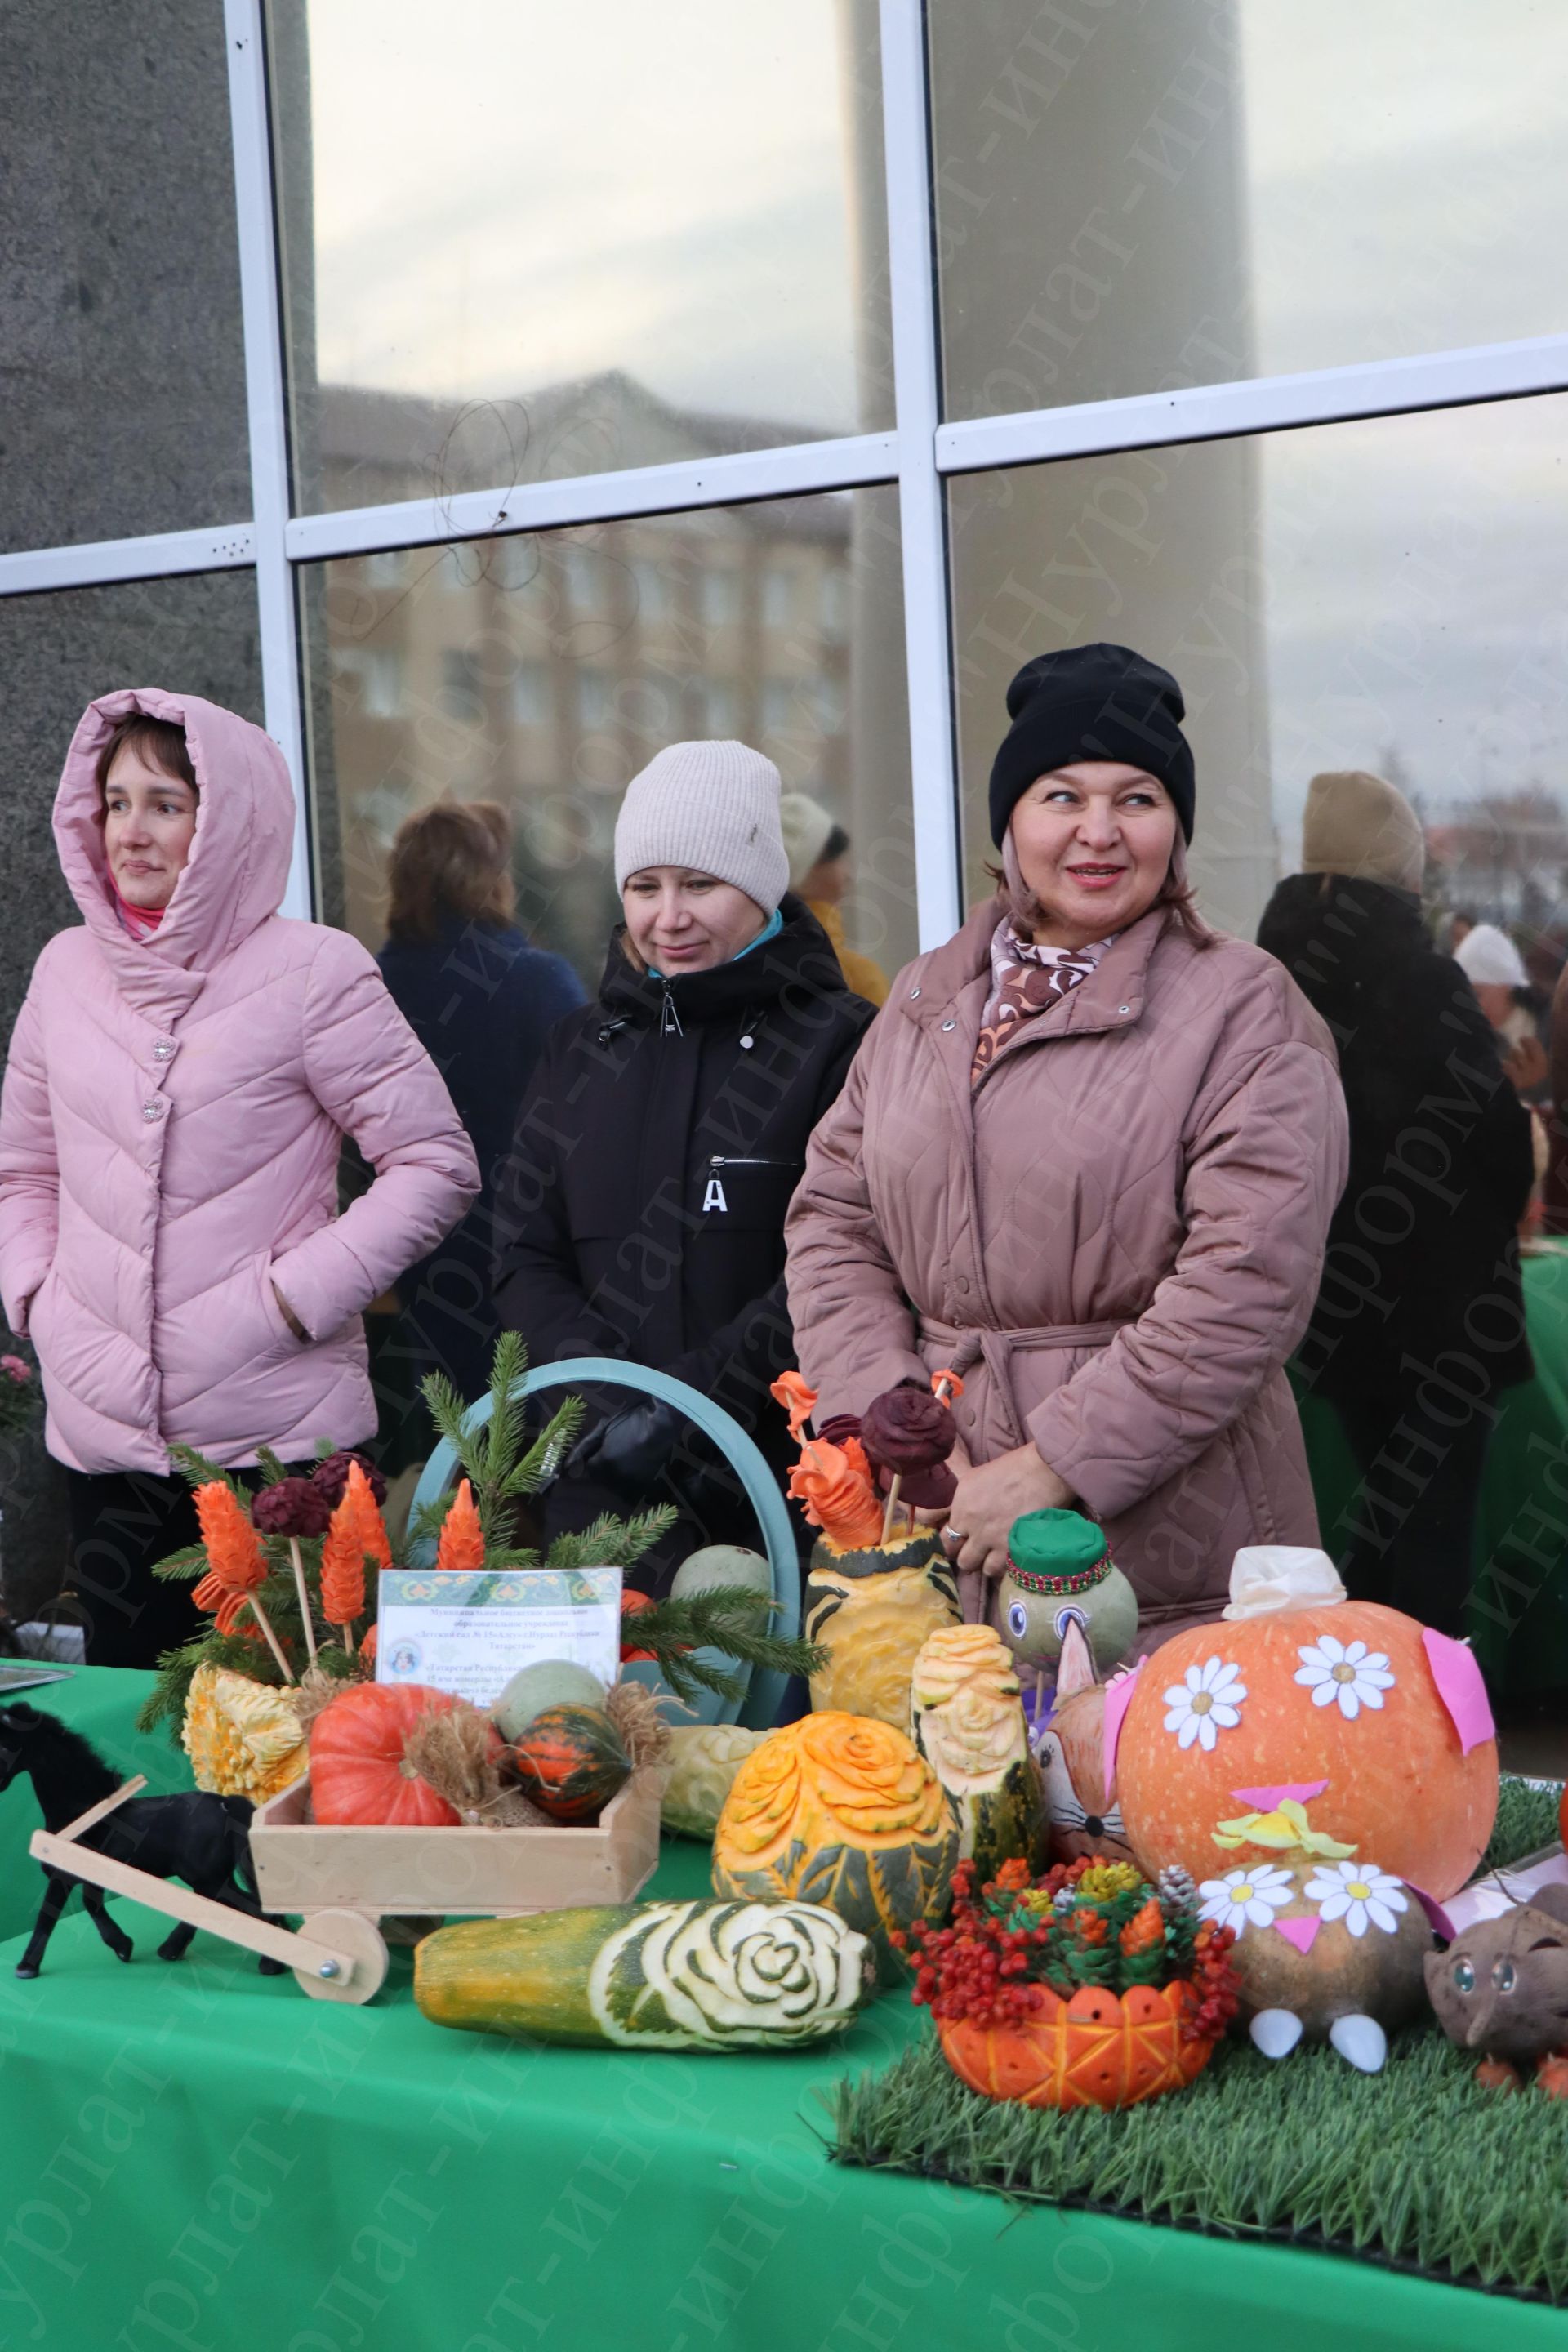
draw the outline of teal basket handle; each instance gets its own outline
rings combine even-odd
[[[754,1442],[723,1409],[683,1381],[647,1367],[610,1360],[582,1358],[529,1370],[521,1385],[524,1397],[561,1387],[613,1386],[656,1398],[678,1408],[719,1447],[736,1474],[759,1521],[773,1577],[773,1630],[784,1638],[798,1638],[800,1629],[799,1564],[793,1525],[774,1478]],[[788,1678],[778,1670],[753,1668],[743,1700],[721,1703],[716,1720],[738,1722],[751,1728],[770,1729],[784,1701]],[[453,1446],[443,1439],[426,1465],[411,1505],[411,1517],[423,1505],[438,1501],[450,1484],[457,1464]],[[465,1428],[481,1428],[491,1416],[492,1402],[487,1394],[467,1409]],[[433,1565],[435,1545],[428,1539],[409,1552],[412,1566]]]

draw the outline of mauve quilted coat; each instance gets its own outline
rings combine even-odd
[[[265,1443],[288,1460],[310,1456],[318,1438],[353,1444],[376,1425],[360,1310],[448,1232],[479,1190],[475,1157],[438,1073],[390,999],[370,954],[345,932],[277,915],[290,861],[295,806],[282,754],[258,728],[202,699],[141,688],[101,697],[75,730],[54,808],[60,864],[85,919],[44,948],[14,1032],[0,1106],[0,1293],[12,1328],[30,1333],[44,1371],[49,1450],[68,1465],[90,1472],[170,1470],[169,1443],[180,1440],[227,1465],[247,1465]],[[157,933],[139,944],[123,929],[109,898],[95,761],[113,724],[135,709],[184,725],[202,796],[193,850]],[[336,1214],[338,1159],[346,1131],[375,1169],[375,1181],[341,1217]],[[274,1282],[311,1339],[302,1345],[279,1312]]]
[[[844,1089],[816,1131],[788,1218],[788,1294],[801,1369],[820,1395],[816,1418],[862,1411],[879,1390],[952,1364],[967,1383],[956,1417],[978,1463],[1030,1441],[1107,1530],[1116,1559],[1139,1591],[1142,1634],[1153,1640],[1224,1605],[1234,1551],[1247,1543],[1319,1541],[1298,1418],[1283,1369],[1315,1301],[1329,1221],[1346,1176],[1346,1117],[1330,1033],[1281,968],[1258,950],[1231,939],[1201,951],[1158,910],[1128,928],[1079,988],[1023,1024],[973,1092],[969,1078],[998,907],[979,908],[954,939],[906,968],[860,1048]]]

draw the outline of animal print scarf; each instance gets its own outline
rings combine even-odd
[[[1018,1024],[1067,994],[1091,973],[1111,941],[1110,938],[1072,950],[1046,946],[1020,937],[1011,918],[1004,918],[992,937],[992,987],[981,1022],[971,1072],[972,1086],[978,1083]]]

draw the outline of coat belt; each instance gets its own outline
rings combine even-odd
[[[942,1350],[948,1367],[963,1379],[977,1362],[984,1360],[995,1393],[1017,1445],[1027,1442],[1012,1387],[1012,1356],[1053,1349],[1089,1349],[1107,1346],[1136,1318],[1129,1317],[1082,1324],[1004,1328],[956,1326],[932,1317],[921,1317],[921,1337]]]

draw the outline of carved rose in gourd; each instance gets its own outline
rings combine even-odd
[[[873,1941],[884,1974],[897,1972],[888,1932],[941,1915],[947,1900],[960,1838],[953,1810],[937,1777],[906,1736],[877,1719],[831,1712],[813,1715],[774,1731],[740,1765],[714,1836],[714,1892],[739,1900],[782,1898],[825,1905]]]

